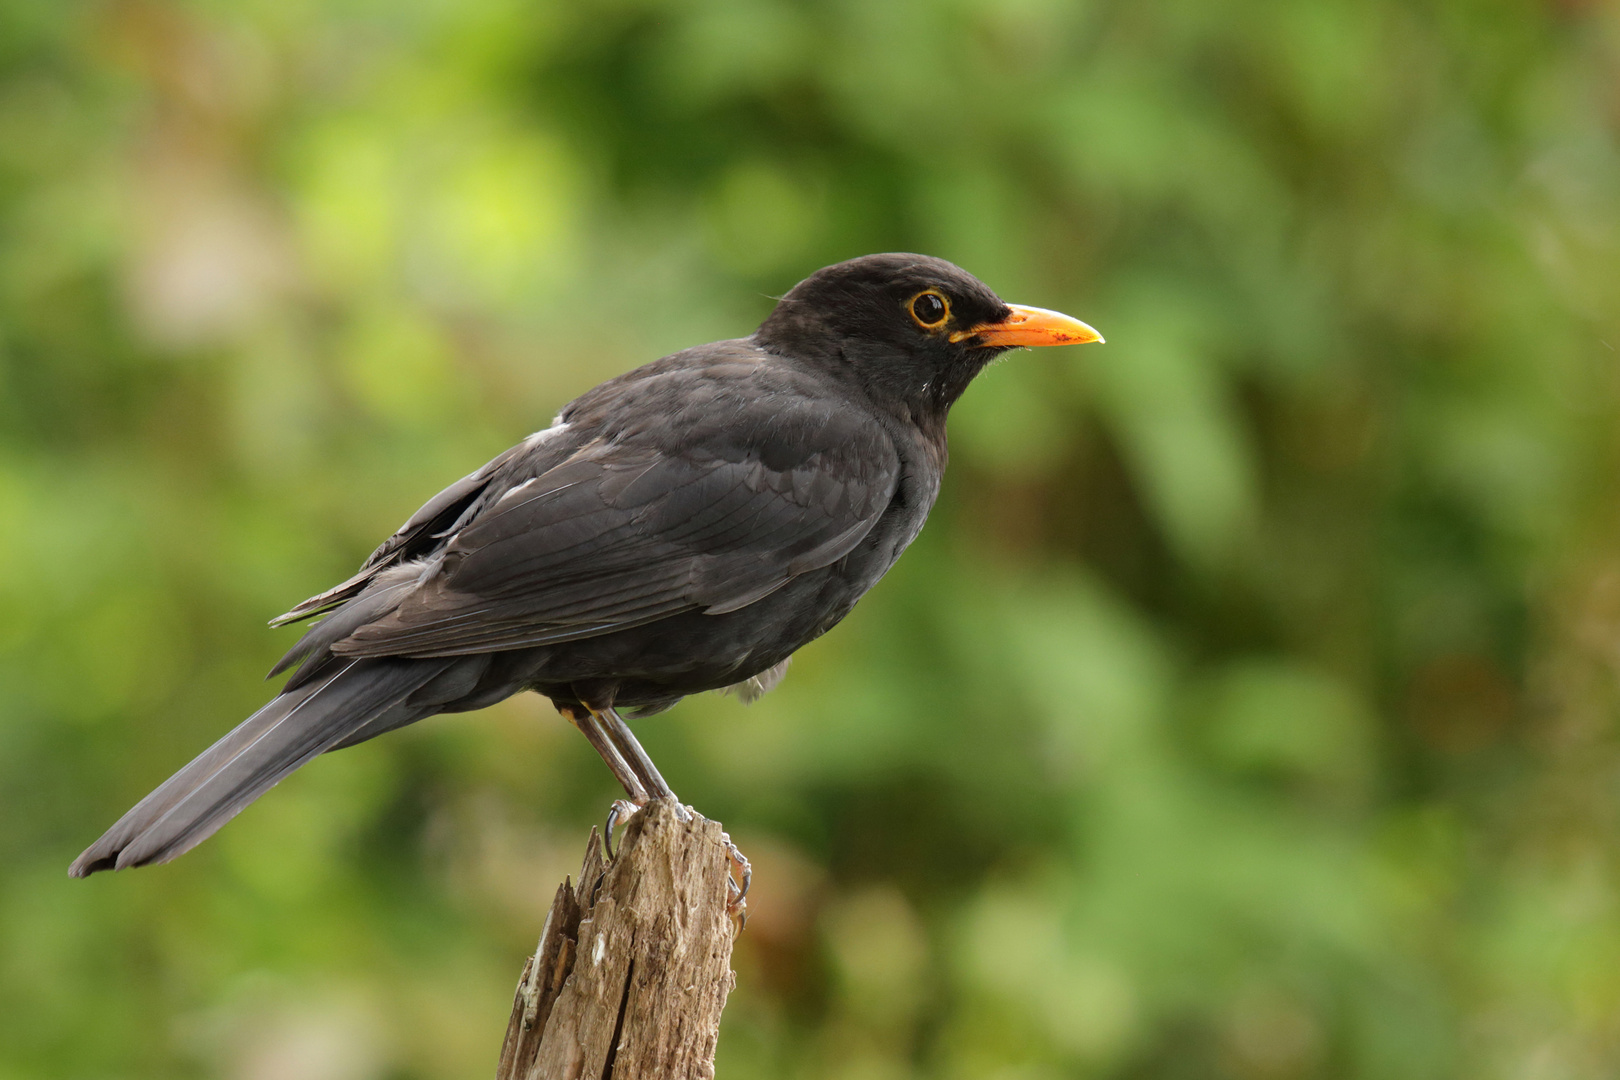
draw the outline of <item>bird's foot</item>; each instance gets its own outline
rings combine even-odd
[[[750,862],[724,832],[722,838],[729,864],[727,879],[727,914],[739,919],[739,930],[745,927],[747,919],[746,899],[751,883],[752,871]],[[605,824],[603,844],[606,857],[611,861],[616,854],[613,848],[614,835],[619,825],[626,822],[645,807],[646,803],[621,798],[611,805]],[[676,801],[675,811],[680,820],[690,822],[696,815],[695,810]]]
[[[722,834],[722,839],[726,849],[731,871],[727,877],[728,895],[727,914],[739,919],[738,930],[742,929],[746,926],[747,916],[746,898],[751,884],[751,864],[726,834]]]
[[[622,822],[626,822],[645,806],[645,802],[636,802],[624,799],[614,801],[607,815],[604,832],[604,853],[609,861],[616,857],[612,845],[615,828]]]

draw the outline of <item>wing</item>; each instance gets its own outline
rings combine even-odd
[[[899,455],[879,423],[832,404],[802,400],[787,403],[755,400],[731,414],[728,424],[677,442],[595,440],[559,465],[507,491],[460,526],[436,560],[411,580],[398,603],[330,645],[333,652],[345,656],[444,656],[536,646],[608,633],[692,610],[721,615],[757,601],[798,575],[840,560],[866,536],[892,500],[900,472]]]
[[[340,584],[306,600],[271,621],[273,627],[283,626],[333,609],[358,596],[382,571],[431,553],[485,502],[492,488],[498,491],[505,473],[525,458],[538,458],[542,461],[547,444],[559,441],[553,437],[563,433],[564,427],[560,422],[499,455],[479,469],[457,481],[430,499],[367,558],[358,573]]]

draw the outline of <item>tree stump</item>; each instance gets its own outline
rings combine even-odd
[[[730,870],[727,839],[720,825],[666,800],[655,800],[628,821],[616,856],[605,864],[596,831],[592,831],[577,885],[564,881],[556,894],[534,955],[524,964],[497,1072],[497,1080],[655,1080],[707,1080],[714,1076],[714,1057],[721,1014],[735,978],[728,965],[738,924],[728,910]]]

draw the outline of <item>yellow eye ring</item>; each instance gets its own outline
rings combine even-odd
[[[943,326],[950,314],[949,300],[936,290],[927,290],[913,297],[909,305],[910,313],[919,326],[927,330],[936,330]]]

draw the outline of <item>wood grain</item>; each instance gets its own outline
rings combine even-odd
[[[577,885],[565,881],[555,896],[535,953],[527,962],[517,989],[496,1080],[608,1080],[612,1077],[681,1080],[714,1077],[714,1056],[721,1014],[735,978],[729,962],[738,922],[728,910],[730,867],[727,840],[721,826],[667,800],[656,800],[629,820],[616,858],[605,864],[593,829]]]

